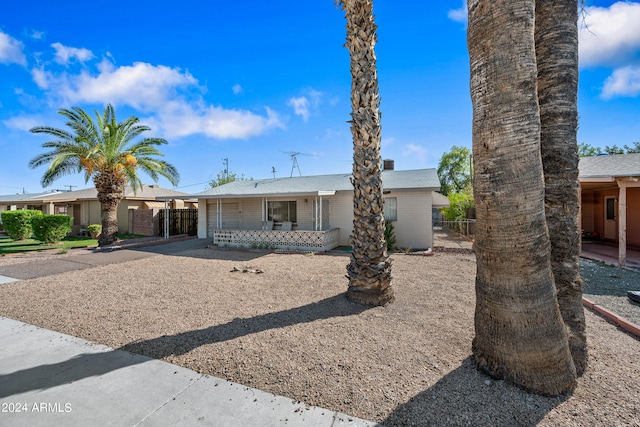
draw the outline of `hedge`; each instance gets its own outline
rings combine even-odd
[[[36,239],[44,243],[53,243],[61,241],[71,230],[71,225],[72,217],[67,215],[53,214],[43,214],[32,218],[33,233]]]
[[[10,211],[4,211],[0,214],[2,219],[3,227],[11,239],[16,240],[23,240],[31,237],[33,233],[32,224],[32,218],[38,216],[42,216],[42,212],[38,210],[14,210]]]

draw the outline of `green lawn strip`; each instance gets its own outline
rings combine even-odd
[[[0,239],[0,255],[39,251],[57,249],[64,251],[74,248],[89,247],[98,245],[97,239],[93,239],[86,237],[66,237],[63,241],[52,244],[46,244],[34,239],[27,239],[19,241],[15,241],[9,238],[4,238]],[[131,239],[145,236],[133,234],[119,234],[118,239]]]

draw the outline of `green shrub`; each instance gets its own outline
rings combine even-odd
[[[32,218],[42,215],[42,212],[38,210],[16,210],[14,211],[3,211],[1,214],[2,222],[5,230],[11,239],[16,240],[23,240],[31,237],[33,233],[32,224]]]
[[[102,230],[102,225],[100,224],[90,224],[87,228],[87,230],[91,236],[93,238],[94,238],[98,237]]]
[[[71,223],[72,219],[69,215],[49,214],[44,214],[32,218],[33,233],[36,239],[44,243],[53,243],[61,241],[71,230]]]
[[[396,249],[395,248],[397,241],[395,234],[393,223],[390,221],[385,221],[385,227],[384,236],[388,250],[391,250]]]
[[[441,211],[447,221],[458,221],[467,218],[468,211],[475,206],[472,191],[464,191],[466,192],[454,193],[450,193],[448,196],[450,206],[446,208],[442,208]]]

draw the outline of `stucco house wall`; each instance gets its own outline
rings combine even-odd
[[[339,246],[350,246],[353,232],[353,188],[349,180],[349,174],[281,179],[272,179],[230,183],[189,197],[198,198],[198,237],[203,238],[213,238],[215,229],[228,230],[261,230],[265,213],[265,204],[274,201],[296,201],[296,220],[293,226],[293,231],[311,231],[315,229],[315,205],[323,200],[323,215],[326,219],[326,209],[328,204],[328,224],[325,223],[324,230],[331,228],[339,228]],[[414,171],[393,171],[387,172],[388,181],[384,191],[385,206],[388,199],[393,199],[397,210],[397,218],[386,218],[393,223],[397,246],[416,249],[427,249],[433,245],[432,212],[434,205],[432,194],[440,187],[435,170],[416,170]],[[222,207],[221,223],[217,211]],[[278,230],[281,224],[276,223],[273,229]]]

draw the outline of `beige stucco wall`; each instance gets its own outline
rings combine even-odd
[[[403,248],[424,249],[432,247],[432,192],[405,192],[391,193],[384,196],[397,198],[398,219],[393,222],[398,246]],[[352,194],[340,194],[322,198],[330,200],[330,227],[340,229],[340,246],[349,246],[353,227],[353,213]],[[225,199],[223,206],[223,224],[225,216],[233,214],[225,208],[237,204],[238,223],[241,229],[256,230],[261,229],[262,201],[260,197],[250,199]],[[295,200],[297,212],[297,226],[293,229],[304,230],[313,230],[313,197],[271,197],[266,200],[279,201]],[[198,204],[199,210],[198,236],[201,238],[212,237],[215,226],[216,208],[216,199],[201,199]]]

